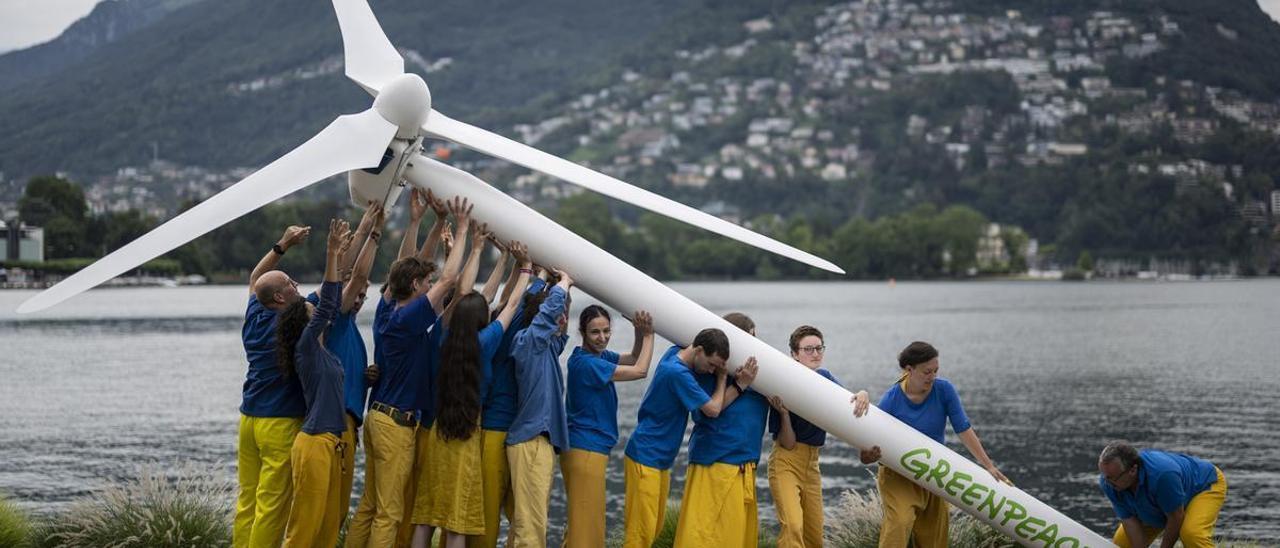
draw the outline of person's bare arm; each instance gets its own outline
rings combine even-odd
[[[1147,539],[1144,528],[1140,521],[1135,517],[1130,517],[1121,521],[1122,526],[1129,541],[1129,546],[1144,547],[1149,546],[1152,539]],[[1179,535],[1177,531],[1171,536],[1174,541],[1178,540]]]
[[[648,312],[642,310],[636,312],[632,320],[635,330],[636,343],[632,353],[625,356],[630,361],[625,365],[621,356],[612,377],[614,381],[630,381],[645,378],[650,369],[654,340],[653,320]]]
[[[353,307],[356,299],[368,283],[370,273],[381,235],[382,225],[385,218],[384,211],[376,202],[372,202],[366,214],[370,225],[362,241],[358,231],[354,241],[362,242],[358,255],[349,253],[347,255],[357,255],[353,267],[351,278],[343,288],[341,311],[344,315],[349,313]],[[362,220],[362,227],[366,223]]]
[[[492,304],[497,293],[498,285],[504,274],[510,253],[506,246],[494,240],[490,236],[489,240],[499,247],[501,254],[481,291],[487,303]]]
[[[428,190],[425,201],[435,214],[435,221],[422,247],[418,252],[418,256],[421,260],[429,262],[434,261],[437,253],[437,248],[441,243],[449,227],[447,222],[448,210],[445,203]]]
[[[442,304],[444,297],[455,288],[458,282],[463,259],[462,255],[465,248],[465,241],[468,231],[470,208],[466,199],[456,197],[450,203],[450,211],[454,214],[457,225],[457,233],[454,237],[457,244],[453,246],[444,264],[440,278],[428,291],[427,296],[435,311],[440,315],[444,312]]]
[[[775,395],[769,398],[769,403],[778,415],[779,421],[779,429],[776,442],[784,448],[788,450],[794,449],[797,443],[796,435],[792,426],[789,411],[783,403],[780,397]]]
[[[701,406],[699,409],[705,416],[712,418],[717,418],[725,406],[725,399],[727,370],[722,368],[716,372],[716,386],[710,400]]]
[[[462,297],[474,292],[474,284],[478,275],[479,261],[486,242],[483,238],[473,237],[470,253],[459,277],[458,283],[455,289],[454,297],[446,308],[443,316],[446,325],[448,325],[455,307]],[[474,225],[472,229],[474,236],[483,236],[484,229]],[[470,224],[475,225],[474,220]]]
[[[738,370],[734,377],[729,378],[721,410],[728,407],[735,401],[744,394],[745,390],[750,386],[758,372],[758,363],[754,356],[750,356],[747,360]]]
[[[974,428],[971,427],[957,435],[969,451],[976,459],[996,480],[1007,484],[1011,484],[1007,477],[1002,473],[998,469],[993,461],[987,454],[981,442],[976,433]]]
[[[508,248],[516,260],[516,267],[514,271],[519,273],[508,296],[504,306],[497,318],[501,323],[505,331],[510,325],[512,320],[531,278],[530,273],[531,264],[526,246],[520,242],[514,241],[509,244]]]
[[[507,302],[514,289],[514,285],[521,274],[521,270],[531,270],[531,268],[523,268],[518,258],[513,265],[503,286],[500,302]],[[510,251],[510,244],[506,247]]]
[[[426,204],[422,202],[422,197],[417,188],[412,188],[410,194],[409,202],[410,208],[410,219],[405,229],[404,234],[399,251],[397,256],[397,260],[405,258],[413,255],[416,249],[419,226],[427,208]]]
[[[374,227],[373,222],[373,206],[377,203],[373,201],[369,201],[366,206],[361,218],[353,235],[353,245],[356,246],[357,253],[348,253],[347,258],[345,263],[339,265],[339,273],[352,272],[358,257],[358,251],[361,247]]]
[[[275,269],[280,259],[284,255],[275,252],[274,248],[267,252],[255,267],[251,274],[249,282],[249,293],[254,293],[256,283],[262,275]],[[305,240],[310,233],[312,227],[294,225],[288,227],[276,245],[285,251]]]

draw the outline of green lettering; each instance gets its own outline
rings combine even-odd
[[[1037,532],[1032,528],[1031,525],[1037,526],[1041,526],[1045,524],[1044,521],[1034,517],[1030,517],[1020,523],[1015,528],[1015,533],[1024,538],[1027,538]]]
[[[1066,543],[1070,541],[1071,548],[1079,548],[1080,544],[1077,538],[1071,537],[1060,537],[1054,545],[1054,548],[1063,548]]]
[[[1000,497],[999,504],[994,504],[996,493],[994,490],[989,490],[986,499],[978,506],[978,510],[982,511],[984,507],[989,509],[988,514],[990,520],[995,520],[1000,511],[1005,504],[1006,498],[1002,496]]]
[[[948,483],[944,489],[948,494],[954,497],[959,496],[959,490],[953,490],[953,486],[959,489],[965,488],[962,482],[971,482],[973,479],[971,475],[961,472],[956,472]]]
[[[945,488],[943,480],[946,475],[951,471],[951,465],[944,459],[939,459],[939,460],[933,470],[931,470],[925,480],[927,482],[932,480],[937,484],[939,488]]]
[[[900,460],[900,464],[907,470],[918,480],[928,472],[930,467],[927,462],[913,458],[922,454],[924,460],[931,458],[931,452],[926,448],[918,448],[904,454]]]
[[[990,488],[978,483],[973,483],[959,497],[962,503],[968,506],[973,506],[981,496],[980,492],[988,492]]]
[[[1002,526],[1006,524],[1010,521],[1014,521],[1021,520],[1027,516],[1025,509],[1022,505],[1014,501],[1010,500],[1008,502],[1009,508],[1005,511],[1004,518],[1002,522]]]
[[[1045,548],[1053,548],[1057,537],[1058,527],[1056,524],[1052,524],[1042,530],[1038,534],[1031,538],[1032,542],[1044,541]]]

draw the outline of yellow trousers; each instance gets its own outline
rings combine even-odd
[[[821,477],[819,462],[820,447],[797,442],[794,449],[787,449],[775,442],[769,460],[767,475],[780,526],[780,531],[777,542],[779,548],[821,548],[824,540],[824,514]]]
[[[485,529],[482,535],[467,537],[467,548],[496,548],[500,529],[500,513],[505,514],[510,523],[514,512],[514,502],[511,493],[511,476],[506,454],[505,443],[507,435],[506,431],[482,430],[482,451],[481,456],[482,478],[484,493],[484,509]]]
[[[301,427],[302,420],[298,418],[256,417],[241,415],[238,436],[237,463],[239,487],[233,529],[233,547],[241,548],[278,547],[282,541],[291,502],[292,485],[290,455],[295,438]]]
[[[606,535],[606,472],[608,460],[607,454],[577,449],[569,449],[561,454],[560,461],[567,499],[567,522],[563,544],[564,548],[597,548],[605,545]]]
[[[946,548],[948,544],[949,516],[949,505],[945,500],[885,466],[880,466],[877,481],[884,515],[882,521],[879,542],[879,548],[905,548],[913,539],[915,548]]]
[[[624,504],[624,548],[650,548],[661,529],[665,518],[670,487],[670,470],[660,470],[642,465],[625,456],[624,461],[625,495]]]
[[[514,502],[514,509],[511,521],[509,547],[514,548],[546,547],[547,513],[555,463],[554,448],[545,436],[536,436],[530,440],[505,447],[509,467],[512,472],[512,491]]]
[[[431,494],[425,487],[428,481],[428,467],[431,453],[433,432],[430,428],[426,428],[419,426],[415,432],[415,446],[412,469],[405,491],[405,513],[398,532],[396,546],[401,547],[409,546],[412,538],[414,526],[425,524],[425,521],[417,521],[412,518],[419,509],[420,501],[425,494]]]
[[[1209,489],[1198,494],[1190,500],[1185,509],[1184,520],[1178,536],[1184,548],[1214,548],[1213,535],[1219,513],[1224,503],[1227,490],[1227,482],[1221,470],[1217,468],[1217,480]],[[1117,530],[1112,542],[1121,548],[1130,548],[1131,544],[1122,524]],[[1150,544],[1164,529],[1149,527],[1144,524],[1143,528],[1146,541]]]
[[[369,545],[377,548],[395,546],[401,524],[405,522],[406,506],[406,494],[415,458],[415,428],[399,425],[389,416],[384,413],[373,411],[368,414],[366,424],[369,440],[368,454],[373,459],[376,472],[372,489],[374,496],[374,515],[368,540]]]
[[[286,531],[284,546],[289,547],[335,546],[344,511],[341,495],[342,468],[346,450],[339,437],[331,433],[311,434],[301,432],[296,436],[291,453],[293,498]]]
[[[374,461],[372,457],[370,433],[369,434],[368,421],[364,432],[365,464],[364,489],[355,512],[348,526],[344,544],[345,548],[363,548],[367,545],[375,512],[375,500],[376,470]],[[366,422],[374,412],[370,411],[366,416]]]
[[[714,463],[710,465],[689,464],[687,473],[674,545],[684,548],[713,547],[736,547],[755,548],[758,544],[757,502],[755,491],[755,475],[756,465],[752,463],[740,465]]]

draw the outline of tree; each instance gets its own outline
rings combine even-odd
[[[85,241],[87,233],[86,218],[88,209],[83,192],[79,185],[58,177],[48,176],[38,176],[29,181],[19,202],[19,213],[21,221],[37,226],[44,226],[47,257],[51,259],[76,257],[91,253],[89,244]]]

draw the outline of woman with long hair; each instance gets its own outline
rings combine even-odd
[[[916,341],[905,347],[897,357],[902,376],[882,397],[877,407],[938,442],[943,443],[947,421],[969,451],[997,481],[1009,482],[987,454],[971,425],[955,388],[949,381],[938,376],[940,353],[929,343]],[[947,501],[923,488],[885,466],[881,466],[877,478],[884,516],[879,541],[880,548],[903,548],[912,540],[914,546],[925,548],[943,548],[948,545],[949,511]],[[881,455],[880,447],[874,446],[859,455],[865,465],[878,461]]]
[[[277,357],[283,376],[287,378],[296,375],[302,386],[307,410],[300,432],[295,437],[290,456],[294,498],[289,514],[284,546],[334,546],[347,506],[341,495],[343,455],[347,448],[341,439],[346,427],[343,392],[344,371],[342,363],[323,343],[324,334],[340,308],[342,287],[338,271],[352,240],[350,228],[346,221],[331,220],[326,252],[325,275],[317,308],[301,298],[282,310],[277,326]]]
[[[560,462],[568,504],[567,523],[563,546],[590,548],[604,545],[606,537],[605,503],[606,485],[605,480],[609,454],[618,441],[617,411],[619,402],[614,382],[639,380],[648,376],[654,343],[653,319],[646,311],[636,311],[631,320],[634,327],[634,342],[630,353],[620,354],[607,349],[612,335],[610,314],[600,305],[589,305],[580,313],[579,330],[583,340],[582,345],[574,348],[568,361],[566,391],[566,406],[569,440],[569,448],[560,455]]]
[[[482,535],[485,531],[481,462],[482,438],[480,431],[481,395],[490,372],[491,364],[504,332],[511,322],[529,275],[523,272],[516,282],[517,286],[496,319],[490,320],[489,304],[483,294],[473,291],[480,258],[488,238],[487,229],[482,225],[475,228],[471,252],[452,301],[445,310],[442,325],[437,325],[431,336],[439,341],[438,371],[436,379],[435,421],[428,436],[430,457],[418,486],[412,522],[418,526],[413,535],[413,547],[428,547],[434,527],[442,529],[445,548],[464,547],[468,536]],[[524,271],[531,267],[525,246],[513,241],[511,251]],[[461,240],[454,245],[465,245]]]

